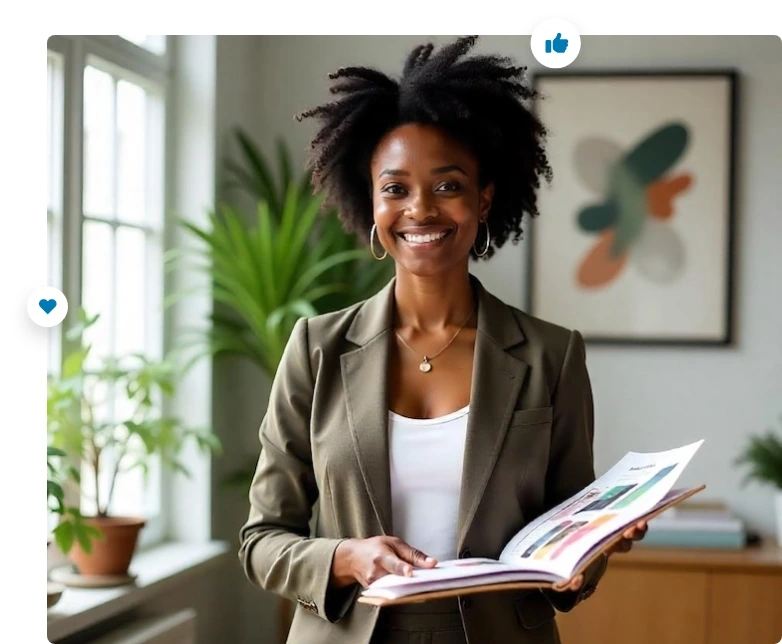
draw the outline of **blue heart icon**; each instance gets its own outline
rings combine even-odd
[[[55,308],[57,304],[56,300],[52,299],[47,300],[42,298],[39,302],[40,308],[47,314],[51,313],[51,311]]]

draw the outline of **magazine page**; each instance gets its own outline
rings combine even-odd
[[[588,487],[530,523],[509,542],[498,560],[477,557],[440,561],[434,569],[414,568],[413,577],[391,574],[381,577],[362,591],[362,596],[391,599],[436,590],[512,581],[558,582],[568,578],[583,558],[608,538],[637,517],[643,516],[674,496],[673,485],[704,441],[700,441],[687,446],[660,453],[629,453],[605,474]]]
[[[363,596],[391,599],[419,593],[512,581],[532,581],[555,582],[560,580],[550,573],[532,572],[521,572],[518,568],[493,559],[477,557],[442,561],[434,569],[415,568],[412,577],[390,574],[381,577],[362,591]]]
[[[691,488],[676,488],[669,491],[662,500],[657,503],[650,511],[652,513],[659,510],[665,506],[678,500],[685,499],[698,491],[705,486],[699,486]],[[579,567],[582,561],[587,560],[600,551],[607,541],[609,541],[617,532],[606,534],[603,538],[594,543],[583,555],[575,567]],[[620,531],[624,529],[620,526],[617,530]],[[645,512],[643,516],[649,516]]]
[[[591,485],[539,517],[524,528],[506,545],[499,559],[509,565],[531,570],[547,571],[568,579],[584,556],[607,538],[652,510],[664,500],[683,471],[702,444],[703,440],[682,447],[662,452],[648,453],[630,452]]]
[[[408,596],[454,589],[466,589],[477,586],[501,584],[508,582],[532,583],[536,586],[544,586],[548,583],[558,583],[566,578],[550,572],[526,569],[489,558],[467,558],[439,562],[437,568],[416,570],[412,578],[395,575],[384,576],[369,586],[361,595],[371,602],[375,600],[394,600]],[[652,513],[659,511],[670,503],[689,497],[704,486],[693,488],[672,489],[651,509]],[[609,534],[594,544],[582,557],[582,561],[587,560],[602,548],[603,544],[614,535]]]

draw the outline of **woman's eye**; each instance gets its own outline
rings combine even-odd
[[[398,184],[390,184],[381,188],[381,192],[390,194],[399,195],[404,194],[404,190],[402,186]]]
[[[437,190],[440,191],[445,191],[449,192],[459,190],[462,186],[456,181],[447,181],[440,185]]]

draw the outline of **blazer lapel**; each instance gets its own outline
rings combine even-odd
[[[346,335],[347,339],[357,345],[357,349],[344,353],[341,357],[341,368],[349,428],[364,482],[375,515],[381,531],[386,535],[392,534],[391,498],[388,431],[388,375],[390,348],[389,342],[393,308],[394,278],[386,286],[359,309]]]
[[[512,414],[528,368],[527,364],[510,354],[505,350],[524,341],[524,336],[516,320],[507,306],[484,289],[478,280],[471,276],[478,295],[478,318],[472,377],[470,409],[467,427],[457,531],[457,554],[461,549],[499,455]]]
[[[528,366],[522,361],[509,354],[506,350],[524,341],[523,333],[509,308],[486,290],[478,280],[471,275],[478,302],[478,318],[471,389],[470,412],[468,419],[457,527],[457,552],[461,549],[498,457]],[[350,434],[373,511],[382,534],[392,535],[392,510],[388,432],[388,376],[395,278],[359,309],[345,337],[358,347],[341,355],[341,370]]]

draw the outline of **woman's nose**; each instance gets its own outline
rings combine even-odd
[[[423,220],[437,216],[439,212],[436,206],[427,196],[419,194],[411,200],[406,211],[407,215],[418,220]]]

